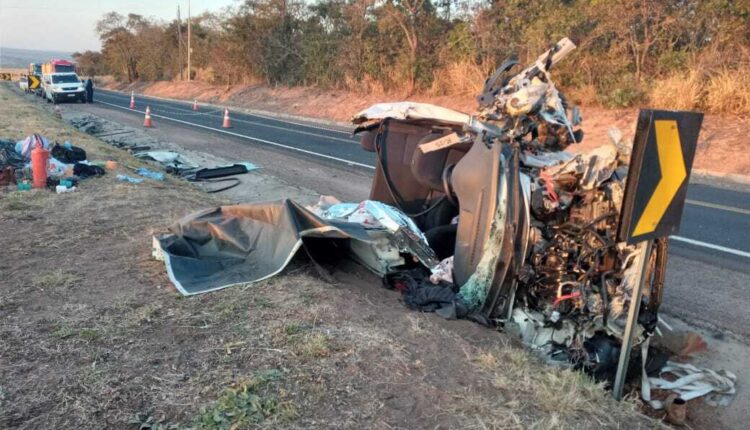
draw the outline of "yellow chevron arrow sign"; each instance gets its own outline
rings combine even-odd
[[[38,77],[34,75],[29,75],[28,78],[28,88],[31,89],[35,89],[39,87],[40,83],[40,81]]]
[[[687,191],[687,185],[694,157],[703,116],[701,113],[654,110],[642,110],[639,114],[625,189],[618,232],[618,240],[632,244],[661,237],[672,235],[678,232]]]
[[[655,136],[661,172],[661,178],[638,222],[632,234],[636,236],[653,232],[656,228],[680,187],[687,176],[682,150],[677,121],[673,120],[655,120],[654,124]]]

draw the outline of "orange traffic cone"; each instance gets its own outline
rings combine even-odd
[[[231,122],[230,120],[228,108],[225,108],[225,109],[222,128],[231,128]]]
[[[131,109],[135,109],[135,102],[134,95],[134,91],[131,91],[131,95],[130,104],[129,108]]]
[[[194,111],[198,111],[199,109],[197,100],[194,100],[193,106],[192,109]]]
[[[143,126],[147,128],[148,128],[152,127],[152,123],[150,111],[150,107],[147,106],[145,113],[144,122]]]

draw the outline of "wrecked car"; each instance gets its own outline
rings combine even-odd
[[[515,61],[506,61],[487,81],[483,92],[478,98],[481,110],[474,116],[439,107],[409,102],[376,104],[353,117],[364,149],[376,153],[377,167],[369,198],[397,207],[413,219],[441,260],[451,258],[456,299],[470,318],[517,333],[526,342],[550,360],[588,370],[596,376],[609,379],[614,376],[632,290],[639,281],[636,261],[645,248],[617,242],[617,225],[624,192],[630,146],[620,139],[583,154],[573,155],[564,149],[583,140],[578,109],[571,109],[550,78],[550,69],[575,47],[566,38],[530,66],[514,74]],[[667,241],[659,239],[650,247],[648,281],[641,308],[637,342],[642,342],[655,330],[667,258]]]
[[[643,344],[655,330],[667,257],[667,241],[656,239],[651,247],[631,246],[617,241],[618,219],[624,193],[630,145],[620,138],[577,156],[564,150],[583,140],[579,110],[570,107],[551,80],[550,69],[576,47],[565,38],[529,66],[515,73],[517,61],[507,61],[487,80],[475,116],[433,105],[407,102],[377,104],[353,116],[363,149],[376,153],[377,163],[368,201],[348,204],[325,198],[312,208],[289,201],[227,206],[206,210],[186,217],[170,228],[170,233],[155,238],[154,254],[165,261],[170,278],[183,294],[196,294],[263,279],[278,274],[301,248],[316,262],[346,253],[382,277],[389,286],[403,291],[410,308],[437,312],[448,318],[466,318],[514,332],[548,360],[582,369],[607,380],[614,376],[632,289],[640,282],[638,261],[648,260],[647,283],[641,306],[635,345]]]

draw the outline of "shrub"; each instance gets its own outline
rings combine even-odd
[[[688,73],[675,73],[664,79],[658,80],[653,83],[649,96],[649,107],[681,110],[688,110],[697,109],[701,107],[705,93],[705,83],[701,74],[696,71],[692,71]]]

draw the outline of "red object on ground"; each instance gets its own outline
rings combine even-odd
[[[228,108],[225,108],[224,116],[223,121],[222,127],[225,128],[231,128],[231,122],[230,120]]]
[[[131,92],[130,106],[128,107],[131,109],[135,109],[135,105],[134,92]]]
[[[144,122],[143,126],[147,128],[153,127],[152,126],[152,122],[150,112],[150,107],[147,106],[145,113]]]
[[[37,137],[34,149],[31,152],[31,161],[33,181],[33,187],[38,188],[42,188],[46,187],[47,177],[47,166],[49,158],[49,151],[43,148],[41,140]]]
[[[197,100],[194,100],[193,106],[192,109],[194,111],[198,111],[199,109],[199,108]]]

